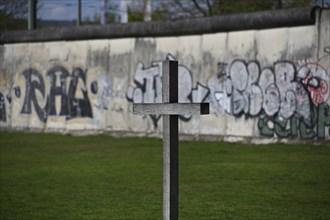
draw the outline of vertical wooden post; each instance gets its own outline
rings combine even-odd
[[[29,0],[28,3],[28,30],[31,30],[36,29],[36,21],[37,15],[36,17],[37,11],[36,13],[37,7],[36,8],[37,4],[37,0]]]
[[[163,173],[163,220],[178,220],[178,115],[163,115]],[[178,103],[178,65],[177,61],[165,61],[163,64],[163,71],[162,78],[163,76],[162,89],[162,103]]]
[[[142,115],[147,114],[161,114],[163,117],[163,220],[178,220],[178,205],[179,198],[178,179],[179,181],[178,172],[178,161],[179,157],[178,144],[178,115],[183,114],[209,114],[209,103],[178,103],[178,61],[163,61],[162,88],[162,103],[151,103],[139,104],[137,103],[133,105],[133,113]]]
[[[77,18],[76,25],[79,26],[81,25],[81,0],[77,0]]]

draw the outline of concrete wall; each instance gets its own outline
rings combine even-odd
[[[317,12],[315,23],[288,27],[274,27],[270,29],[255,29],[187,35],[157,36],[130,37],[126,36],[121,38],[80,40],[73,41],[61,40],[30,42],[10,42],[9,37],[13,33],[5,33],[1,36],[2,42],[0,47],[0,125],[2,129],[9,129],[84,133],[91,132],[103,132],[138,135],[161,135],[162,123],[159,116],[136,116],[132,114],[132,103],[146,103],[161,102],[161,78],[162,61],[166,59],[174,59],[179,61],[179,102],[210,102],[210,116],[180,116],[180,134],[196,138],[207,138],[233,140],[275,141],[298,140],[330,140],[330,18],[330,9]]]

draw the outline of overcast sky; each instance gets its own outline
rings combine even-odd
[[[41,7],[38,12],[38,18],[45,20],[75,20],[77,17],[77,0],[39,0],[41,4]],[[93,18],[94,14],[100,14],[100,12],[103,0],[82,0],[82,19],[88,17]],[[115,4],[119,2],[119,0],[111,0],[111,4]],[[130,1],[132,0],[125,0]]]

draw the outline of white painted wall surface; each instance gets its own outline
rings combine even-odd
[[[190,36],[146,38],[130,38],[110,40],[90,40],[84,41],[11,44],[1,46],[0,61],[0,126],[4,129],[32,129],[50,131],[69,132],[74,130],[98,132],[121,132],[125,133],[159,135],[162,127],[159,116],[137,116],[132,114],[132,102],[161,102],[161,61],[168,59],[175,59],[179,61],[179,90],[180,102],[210,102],[210,116],[182,116],[180,122],[180,133],[190,135],[197,138],[204,135],[223,137],[227,140],[266,137],[270,142],[277,138],[310,139],[330,139],[330,57],[329,32],[329,20],[325,19],[321,25],[261,30],[255,30]]]

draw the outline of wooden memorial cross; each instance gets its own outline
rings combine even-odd
[[[133,114],[143,115],[148,114],[159,115],[163,115],[163,220],[178,220],[178,115],[209,114],[209,103],[178,103],[178,61],[167,61],[169,60],[163,62],[162,85],[162,103],[144,104],[133,104]]]

